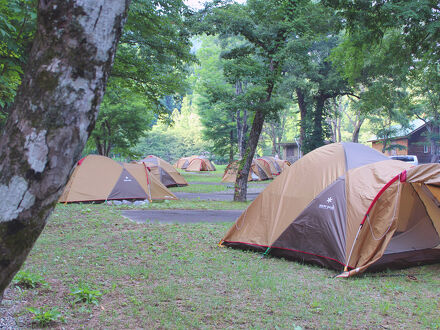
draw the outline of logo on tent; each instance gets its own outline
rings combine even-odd
[[[127,176],[126,175],[123,181],[126,182],[131,182],[132,180]]]
[[[335,209],[335,207],[333,203],[332,205],[333,199],[332,197],[328,197],[326,201],[328,205],[322,204],[319,205],[319,208],[322,209],[330,210],[334,211]]]

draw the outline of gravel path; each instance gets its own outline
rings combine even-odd
[[[155,222],[158,223],[192,223],[207,222],[211,223],[226,222],[233,222],[242,214],[243,210],[126,210],[122,211],[122,215],[137,223]]]
[[[192,193],[178,192],[173,193],[180,199],[190,199],[194,200],[195,199],[217,201],[233,201],[233,194],[230,192],[226,192],[204,193]],[[253,200],[257,197],[259,193],[248,193],[247,196],[247,200]]]
[[[11,316],[16,312],[18,306],[18,302],[8,299],[10,289],[6,289],[4,295],[2,302],[0,304],[0,329],[6,329],[10,330],[14,329],[19,329],[19,325],[18,327],[16,320]]]

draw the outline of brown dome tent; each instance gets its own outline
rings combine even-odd
[[[235,162],[230,163],[226,168],[223,176],[221,181],[224,182],[235,182],[236,180],[237,173],[238,167],[238,161],[233,161]],[[260,178],[254,171],[251,166],[248,177],[248,181],[256,181],[260,180]]]
[[[258,176],[261,180],[266,180],[273,179],[273,176],[269,165],[268,162],[261,159],[254,159],[252,163],[251,168]]]
[[[403,267],[425,263],[440,262],[440,164],[427,164],[413,167],[401,161],[390,160],[382,154],[364,145],[352,143],[337,143],[318,148],[297,161],[272,182],[253,202],[230,229],[220,243],[226,246],[263,251],[290,259],[304,261],[339,270],[345,270],[341,277],[351,276],[369,269],[379,269],[389,267]]]
[[[282,171],[282,169],[276,160],[276,158],[268,156],[264,156],[257,159],[266,162],[269,166],[272,175],[279,175]]]
[[[161,183],[167,187],[178,186],[187,186],[188,184],[182,175],[170,164],[157,156],[150,155],[145,158],[137,162],[140,163],[144,163],[153,175],[161,181]]]
[[[215,171],[216,169],[213,163],[208,159],[202,156],[191,156],[189,157],[185,157],[180,159],[176,162],[174,166],[177,168],[184,169],[187,171],[191,172],[204,171]]]
[[[291,164],[290,162],[286,160],[278,159],[274,158],[276,163],[277,163],[281,170],[281,172],[287,169]]]
[[[143,200],[147,199],[152,200],[177,199],[177,197],[172,193],[153,176],[143,164],[128,163],[119,163],[107,157],[96,155],[89,155],[79,161],[68,182],[58,202],[85,202],[115,200]]]
[[[174,165],[175,168],[182,169],[186,169],[188,166],[191,160],[192,160],[198,157],[199,156],[192,156],[188,157],[183,157],[178,160]]]

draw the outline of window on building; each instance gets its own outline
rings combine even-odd
[[[429,146],[425,145],[424,146],[424,153],[428,153],[429,151]]]

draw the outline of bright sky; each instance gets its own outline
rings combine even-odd
[[[200,0],[186,0],[184,1],[186,5],[193,9],[199,9],[203,8],[203,3],[206,1]]]
[[[203,8],[203,4],[206,2],[209,2],[209,0],[184,0],[185,4],[189,6],[190,8],[195,9],[199,9]],[[241,3],[245,3],[247,1],[245,0],[235,0],[235,2]]]

